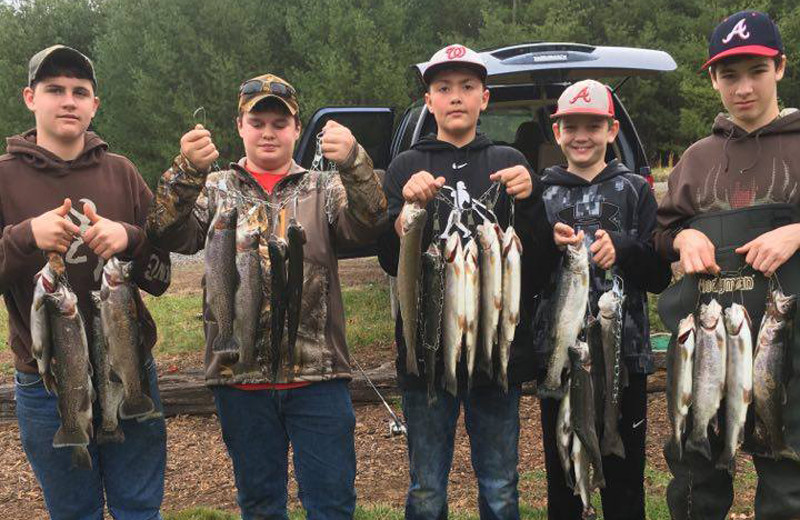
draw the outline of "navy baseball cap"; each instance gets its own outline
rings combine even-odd
[[[702,67],[704,70],[717,61],[730,56],[747,55],[773,57],[784,54],[784,48],[778,27],[765,13],[751,10],[746,10],[734,14],[726,18],[714,29],[709,42],[709,57]]]

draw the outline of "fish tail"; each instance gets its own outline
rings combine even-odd
[[[89,444],[90,440],[88,433],[82,430],[65,430],[62,424],[54,435],[52,446],[55,448],[59,448],[75,446],[85,446]]]
[[[223,334],[219,333],[215,338],[213,342],[212,349],[214,352],[237,353],[239,352],[239,347],[238,342],[234,336],[230,334]]]
[[[796,451],[790,447],[784,446],[782,449],[775,451],[774,455],[775,459],[786,459],[791,460],[796,462],[800,461],[800,457]]]
[[[72,463],[73,467],[80,469],[85,469],[89,470],[92,469],[92,462],[91,457],[88,450],[85,446],[75,446],[72,451]]]
[[[720,470],[727,470],[732,477],[735,471],[735,459],[734,454],[731,450],[729,446],[726,445],[718,460],[716,464],[716,468]]]
[[[481,370],[486,373],[486,374],[491,380],[493,377],[493,368],[491,360],[487,360],[485,358],[481,360],[480,365]]]
[[[457,380],[455,374],[447,373],[444,382],[444,387],[446,391],[455,397],[457,394]]]
[[[147,396],[143,394],[137,398],[126,398],[121,404],[119,412],[120,418],[125,419],[131,419],[145,416],[153,412],[155,408],[153,401]]]
[[[611,455],[615,455],[622,459],[626,457],[623,443],[621,437],[618,435],[603,435],[601,443],[601,454],[604,456]]]
[[[121,427],[117,425],[117,428],[113,430],[100,429],[96,436],[96,440],[98,445],[113,443],[123,443],[125,439],[125,436]]]
[[[407,373],[419,376],[419,371],[415,354],[407,347],[406,360],[406,369]]]
[[[710,460],[712,459],[710,442],[707,435],[697,434],[693,433],[686,442],[686,451],[693,451],[703,455],[706,459]]]
[[[498,383],[501,388],[506,395],[508,392],[508,379],[507,372],[503,370],[502,369],[498,375]]]

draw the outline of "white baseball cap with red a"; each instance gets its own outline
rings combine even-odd
[[[430,59],[426,65],[422,76],[423,82],[428,86],[435,72],[443,68],[450,67],[459,67],[461,66],[475,70],[483,81],[485,82],[487,74],[487,68],[481,56],[476,52],[460,44],[452,44],[436,52]]]
[[[575,83],[564,90],[558,100],[557,112],[550,116],[555,119],[563,116],[575,114],[587,114],[613,118],[615,114],[611,91],[603,84],[595,80],[587,79]]]

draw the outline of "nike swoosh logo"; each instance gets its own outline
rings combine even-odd
[[[466,166],[467,166],[468,163],[465,162],[465,163],[458,165],[454,162],[452,165],[452,169],[460,169]]]
[[[632,427],[634,429],[638,427],[644,423],[645,419],[643,419],[633,424]]]

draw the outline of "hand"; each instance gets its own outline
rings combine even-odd
[[[330,119],[325,125],[322,131],[321,146],[322,153],[325,158],[339,165],[344,164],[350,156],[356,144],[356,140],[349,129]]]
[[[532,181],[529,171],[522,165],[512,166],[498,171],[490,175],[490,180],[494,182],[498,181],[505,185],[507,194],[517,199],[524,199],[530,196],[532,192]]]
[[[211,138],[211,133],[198,123],[195,128],[183,135],[180,141],[181,145],[181,153],[189,162],[195,168],[199,171],[206,171],[214,162],[220,156]]]
[[[674,249],[679,252],[681,266],[686,274],[702,273],[715,275],[720,273],[720,269],[715,260],[715,247],[705,234],[697,230],[691,229],[684,229],[677,234],[674,240],[673,245]]]
[[[83,236],[83,240],[96,255],[106,260],[110,259],[114,255],[127,249],[128,245],[128,237],[127,232],[123,225],[117,222],[98,216],[93,207],[89,204],[84,204],[84,213],[90,222],[90,226]]]
[[[745,261],[756,270],[762,272],[766,276],[770,276],[792,256],[796,253],[800,245],[800,224],[792,224],[775,229],[760,236],[735,250],[739,254],[746,254]]]
[[[67,218],[72,206],[71,201],[68,197],[59,207],[45,213],[31,220],[31,227],[35,242],[37,247],[44,251],[56,251],[62,254],[66,253],[68,248],[76,235],[80,234],[80,228]]]
[[[590,251],[593,255],[593,261],[602,269],[607,270],[614,265],[616,258],[616,252],[610,236],[606,230],[601,229],[596,231],[594,243],[590,247]]]
[[[445,177],[440,177],[434,178],[432,174],[423,170],[412,175],[403,188],[402,193],[404,200],[408,202],[417,202],[422,208],[437,195],[438,191],[445,185]]]
[[[580,231],[576,234],[573,228],[561,222],[557,222],[554,227],[554,241],[558,248],[562,250],[566,248],[569,245],[574,245],[579,243],[584,240],[584,232]]]

